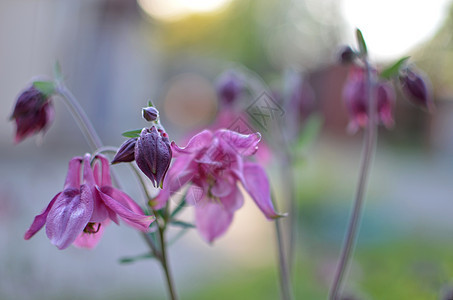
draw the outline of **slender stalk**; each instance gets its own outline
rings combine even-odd
[[[167,288],[171,299],[173,300],[177,300],[178,298],[176,294],[170,268],[168,264],[168,260],[166,248],[165,238],[164,234],[166,229],[159,227],[159,236],[160,240],[161,250],[162,257],[161,262],[166,278],[167,284]]]
[[[281,290],[281,296],[283,300],[292,300],[291,284],[291,280],[290,278],[288,264],[285,257],[285,252],[283,244],[282,234],[280,224],[281,220],[276,218],[275,222],[275,226],[277,241],[278,250],[279,268],[279,275]]]
[[[97,149],[102,147],[103,145],[99,136],[95,130],[91,122],[83,109],[80,105],[76,98],[62,82],[58,82],[56,85],[56,91],[61,97],[64,101],[67,106],[74,117],[85,138],[94,152]]]
[[[376,110],[376,102],[374,90],[374,82],[370,64],[365,56],[364,61],[366,71],[367,95],[369,100],[368,115],[369,123],[365,130],[362,154],[362,158],[359,179],[355,199],[350,218],[345,240],[337,267],[334,279],[330,291],[329,300],[335,300],[339,299],[339,294],[342,287],[342,283],[347,269],[356,243],[357,235],[357,230],[360,223],[365,191],[371,163],[375,151],[377,140],[377,126],[375,118]]]

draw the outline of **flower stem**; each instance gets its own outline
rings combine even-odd
[[[281,220],[276,218],[275,222],[275,226],[277,241],[278,250],[279,268],[279,272],[281,291],[281,296],[283,300],[292,300],[291,284],[288,265],[287,261],[285,257],[285,252],[284,250],[282,234],[280,224]]]
[[[93,151],[103,146],[100,138],[94,128],[91,122],[75,97],[69,90],[62,82],[57,82],[56,87],[56,93],[60,95],[74,117],[85,138]]]
[[[369,100],[368,113],[368,117],[369,121],[368,125],[365,129],[362,153],[362,158],[359,178],[354,202],[344,243],[330,292],[329,300],[335,300],[339,299],[339,294],[342,287],[342,283],[347,269],[356,243],[357,235],[357,230],[360,223],[365,191],[371,163],[376,147],[377,139],[376,108],[376,102],[374,90],[374,81],[372,77],[373,75],[366,56],[363,60],[366,68],[367,88],[367,95]]]
[[[166,278],[168,291],[171,299],[173,300],[177,300],[178,299],[176,293],[170,269],[168,263],[167,253],[166,249],[165,236],[164,237],[165,229],[160,227],[159,228],[159,235],[161,247],[161,262]]]

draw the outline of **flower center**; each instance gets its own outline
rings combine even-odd
[[[97,233],[99,230],[101,226],[101,223],[89,222],[86,226],[83,231],[84,233],[93,234]],[[94,227],[97,225],[97,228]]]

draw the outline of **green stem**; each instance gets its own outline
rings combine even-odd
[[[168,263],[167,251],[166,250],[165,235],[164,237],[165,229],[160,227],[159,228],[159,235],[161,247],[161,255],[162,253],[161,259],[162,257],[161,262],[166,277],[167,287],[170,297],[172,300],[176,300],[178,299],[176,293],[170,269]]]
[[[339,300],[340,292],[346,271],[348,268],[356,242],[357,236],[357,231],[360,223],[366,186],[369,174],[370,167],[375,150],[377,141],[377,126],[375,118],[376,110],[376,102],[374,90],[374,81],[372,78],[373,75],[369,63],[365,57],[364,59],[367,82],[367,93],[369,101],[368,114],[369,122],[365,130],[362,154],[361,166],[355,199],[350,218],[345,240],[338,263],[334,279],[330,291],[329,300]]]
[[[57,82],[56,87],[56,93],[59,94],[64,101],[71,113],[74,117],[85,138],[92,149],[94,151],[103,146],[103,145],[99,136],[95,130],[90,120],[83,109],[80,105],[76,98],[62,82]]]
[[[282,234],[280,226],[281,219],[277,219],[273,222],[275,222],[275,226],[277,241],[278,250],[279,268],[279,275],[281,290],[281,296],[283,300],[291,300],[292,298],[291,288],[291,284],[288,265],[285,257],[285,253],[283,243]]]

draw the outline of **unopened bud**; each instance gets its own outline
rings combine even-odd
[[[142,115],[144,119],[150,122],[157,120],[159,116],[159,111],[154,107],[147,107],[142,109]]]
[[[49,97],[34,87],[32,86],[24,91],[18,98],[15,105],[14,110],[11,116],[11,119],[15,120],[16,126],[16,131],[15,142],[17,143],[21,141],[25,138],[31,135],[45,130],[54,118],[55,111]]]
[[[151,181],[155,187],[159,186],[162,187],[163,181],[171,162],[172,154],[170,143],[168,136],[163,130],[159,129],[159,132],[154,125],[153,127],[143,129],[135,145],[135,161],[140,169]]]
[[[137,141],[138,138],[131,138],[127,140],[120,146],[120,147],[115,155],[115,156],[111,162],[111,164],[114,164],[122,162],[131,162],[135,160],[135,145]]]
[[[349,46],[344,46],[341,50],[340,52],[339,59],[342,64],[348,64],[353,62],[357,55],[356,54]]]
[[[415,71],[412,69],[405,69],[399,77],[401,85],[403,91],[411,102],[418,106],[420,106],[430,111],[434,110],[434,106],[431,93],[431,85],[428,78],[420,73]]]
[[[239,97],[241,93],[243,88],[243,84],[237,74],[231,71],[227,71],[226,73],[222,74],[217,84],[217,89],[220,100],[223,104],[230,105]]]

